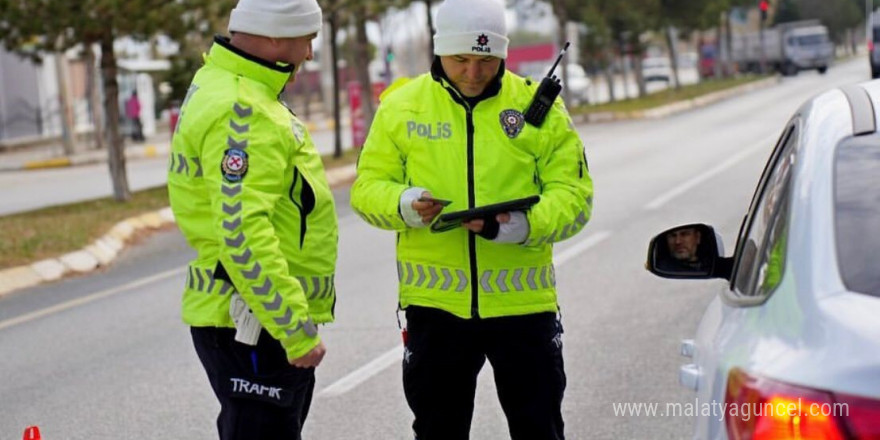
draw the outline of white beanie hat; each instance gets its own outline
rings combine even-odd
[[[439,56],[469,54],[484,55],[489,55],[504,59],[507,55],[507,48],[508,44],[505,5],[499,0],[445,0],[438,8],[436,22],[436,32],[434,36],[434,54]]]
[[[318,32],[322,26],[322,12],[316,0],[239,0],[236,8],[232,10],[228,28],[230,32],[241,32],[256,35],[275,38],[291,38],[305,36]]]

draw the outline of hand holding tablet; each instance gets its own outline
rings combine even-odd
[[[526,211],[540,200],[540,196],[536,195],[529,197],[493,204],[466,210],[452,212],[440,215],[436,221],[431,226],[432,232],[443,232],[448,231],[460,226],[462,222],[478,219],[484,219],[491,218],[501,213],[516,211]]]

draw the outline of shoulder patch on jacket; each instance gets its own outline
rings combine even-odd
[[[221,163],[221,171],[225,179],[231,183],[240,182],[246,175],[248,168],[248,155],[244,150],[236,148],[231,148],[226,150]]]
[[[512,139],[516,138],[520,133],[524,126],[524,116],[521,112],[511,109],[500,112],[500,122],[503,129],[507,136]]]

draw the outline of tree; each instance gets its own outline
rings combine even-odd
[[[677,45],[675,39],[676,30],[687,33],[695,29],[702,29],[704,24],[702,20],[705,15],[705,10],[712,5],[708,0],[695,1],[691,0],[660,0],[659,4],[660,12],[659,29],[664,35],[669,53],[670,64],[673,76],[673,81],[676,91],[681,88],[679,77]]]
[[[796,0],[782,0],[777,4],[777,8],[774,15],[774,24],[778,23],[796,21],[801,20],[800,8],[799,7]]]
[[[171,59],[171,66],[170,70],[162,74],[161,78],[171,86],[170,101],[183,102],[195,73],[203,65],[203,55],[213,43],[213,37],[218,34],[225,34],[228,27],[229,12],[235,5],[235,0],[221,0],[223,1],[207,2],[201,9],[190,11],[191,16],[190,21],[197,25],[176,41],[179,45],[178,54]]]
[[[835,42],[839,44],[845,42],[846,31],[861,24],[865,17],[863,8],[858,7],[852,0],[800,0],[800,11],[802,19],[819,19],[822,23],[828,27],[831,36]]]
[[[331,53],[321,55],[330,57],[330,62],[332,78],[332,109],[334,121],[334,157],[338,158],[342,156],[341,131],[340,93],[339,74],[338,63],[339,65],[339,55],[337,38],[340,23],[344,15],[344,11],[348,6],[348,2],[339,0],[324,0],[319,2],[322,9],[324,18],[328,25],[328,34],[321,37],[329,40],[329,46]]]
[[[346,39],[346,43],[352,54],[352,63],[365,98],[362,102],[367,128],[372,120],[374,111],[371,98],[371,85],[369,75],[369,62],[375,54],[367,40],[366,29],[366,23],[374,11],[386,9],[393,3],[389,0],[360,1],[356,0],[318,0],[328,25],[330,34],[323,37],[329,39],[330,55],[330,61],[333,79],[333,100],[332,98],[334,123],[334,156],[339,158],[342,154],[341,135],[340,88],[338,66],[340,58],[339,53],[338,32],[342,24],[353,21],[355,25],[355,39]]]
[[[120,115],[118,101],[117,64],[113,43],[120,37],[127,36],[144,40],[158,33],[163,33],[178,37],[195,28],[203,11],[222,10],[228,13],[230,0],[217,1],[209,0],[129,0],[122,2],[115,0],[81,0],[76,2],[65,0],[26,1],[22,0],[0,0],[0,38],[8,49],[39,59],[47,53],[57,53],[79,46],[83,47],[95,45],[100,46],[100,64],[103,81],[106,130],[106,144],[108,148],[109,166],[115,199],[120,202],[130,199],[122,140],[119,130]],[[24,46],[24,42],[32,42],[36,39],[37,43]]]
[[[434,45],[433,38],[429,38],[434,35],[435,31],[433,23],[433,20],[431,12],[432,0],[422,0],[425,4],[426,8],[426,12],[427,24],[429,35],[428,42],[429,40],[429,45],[430,53],[434,53]]]

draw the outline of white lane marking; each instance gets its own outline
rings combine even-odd
[[[402,361],[403,353],[403,348],[402,344],[394,347],[372,361],[333,383],[320,391],[319,396],[331,397],[341,395],[351,390],[387,368],[393,364]]]
[[[590,248],[600,243],[612,235],[611,231],[601,231],[592,234],[588,237],[558,253],[553,259],[554,266],[560,266]]]
[[[182,274],[187,270],[184,268],[177,268],[146,277],[115,287],[111,288],[79,298],[52,306],[47,308],[14,318],[0,322],[0,330],[47,316],[82,305],[86,304],[132,289],[143,286]]]
[[[753,154],[761,150],[770,150],[777,136],[773,135],[763,139],[750,147],[741,151],[720,164],[689,180],[658,197],[644,207],[647,210],[655,210],[661,207],[670,201],[718,174],[732,167]]]
[[[394,347],[367,364],[331,384],[319,392],[319,396],[331,397],[345,394],[395,363],[402,360],[403,352],[403,345]],[[554,257],[554,265],[561,266],[583,252],[605,240],[612,235],[610,231],[601,231],[591,235],[587,238],[567,248]]]

